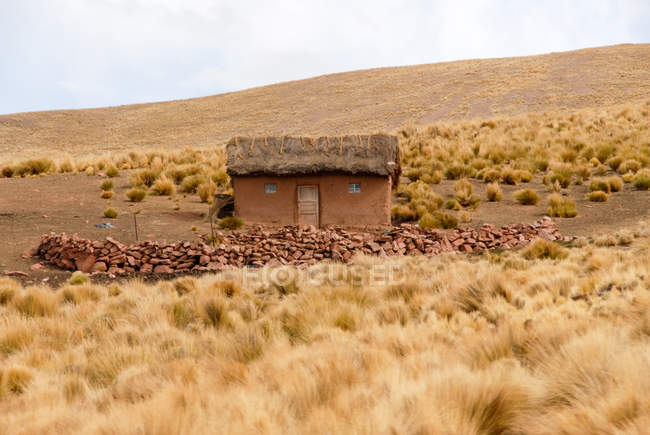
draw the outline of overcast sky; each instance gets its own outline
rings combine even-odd
[[[198,0],[0,0],[0,113],[69,108],[97,107],[203,96],[329,73],[384,66],[428,63],[469,58],[518,56],[613,44],[650,42],[650,1],[643,0],[520,1],[516,0],[436,1],[362,0],[328,1]]]

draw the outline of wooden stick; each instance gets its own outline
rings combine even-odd
[[[136,213],[133,214],[134,218],[135,236],[136,243],[138,240],[138,235],[137,222]]]

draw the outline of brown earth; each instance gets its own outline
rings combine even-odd
[[[37,282],[46,277],[53,281],[65,280],[71,273],[50,269],[30,271],[30,267],[38,260],[21,258],[22,253],[38,245],[42,235],[50,232],[74,234],[91,239],[102,239],[109,236],[128,244],[135,242],[133,210],[142,210],[137,216],[139,239],[166,240],[172,242],[182,240],[196,240],[199,234],[210,234],[210,225],[203,218],[209,206],[200,202],[197,196],[176,195],[181,210],[172,210],[176,201],[166,197],[148,196],[142,203],[136,204],[126,201],[125,193],[129,186],[128,171],[122,171],[121,176],[113,179],[116,194],[112,200],[101,199],[99,186],[104,178],[84,175],[54,175],[21,179],[0,179],[0,244],[3,248],[0,258],[0,274],[14,270],[29,272],[25,282]],[[650,217],[650,191],[636,191],[627,183],[621,192],[613,193],[607,203],[590,203],[584,199],[589,186],[572,186],[565,191],[575,199],[579,215],[571,219],[555,219],[562,235],[596,235],[600,233],[616,231]],[[470,212],[471,226],[477,227],[486,222],[499,226],[510,223],[531,223],[545,215],[547,190],[537,176],[531,183],[514,186],[502,185],[504,200],[499,203],[485,202],[485,184],[473,180],[474,190],[483,200],[477,210]],[[531,188],[539,193],[542,199],[537,206],[521,206],[512,199],[512,192],[521,188]],[[454,182],[445,180],[439,185],[432,188],[447,199],[452,197]],[[117,219],[105,219],[102,212],[110,206],[119,212]],[[95,228],[105,221],[115,226],[111,229]]]
[[[68,154],[76,158],[114,152],[179,149],[187,146],[202,147],[222,143],[233,135],[334,134],[392,131],[408,122],[425,124],[440,120],[482,118],[500,115],[569,108],[595,107],[647,99],[650,94],[650,44],[628,44],[527,57],[471,60],[411,66],[372,69],[328,75],[195,99],[84,110],[66,110],[0,115],[0,162],[46,155],[57,157]]]

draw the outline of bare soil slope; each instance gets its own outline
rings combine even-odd
[[[69,110],[0,115],[0,161],[48,154],[54,156],[69,152],[77,157],[136,149],[171,149],[189,146],[200,147],[222,142],[237,134],[340,134],[351,132],[391,131],[407,122],[424,124],[440,120],[489,117],[498,114],[513,114],[554,109],[601,106],[645,99],[650,95],[650,44],[604,47],[527,57],[476,60],[365,70],[329,75],[196,99],[85,110]]]

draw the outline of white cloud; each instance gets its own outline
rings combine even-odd
[[[424,1],[369,0],[353,1],[243,0],[237,1],[178,0],[22,0],[4,5],[0,20],[0,35],[5,51],[0,59],[0,81],[3,85],[0,113],[41,109],[97,106],[201,96],[327,73],[382,66],[411,64],[480,57],[517,56],[624,42],[647,42],[650,38],[650,4],[644,1],[622,0],[523,2],[512,0]]]

